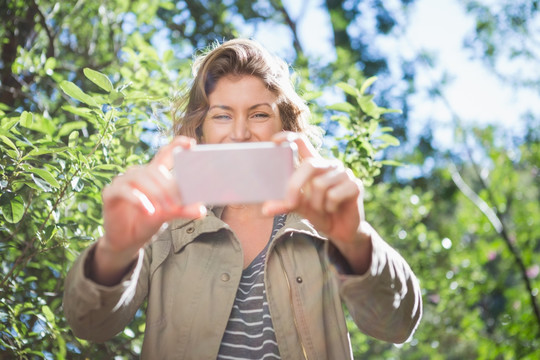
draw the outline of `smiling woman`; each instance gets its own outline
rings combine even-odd
[[[81,255],[67,275],[64,298],[65,314],[76,335],[94,341],[106,341],[122,330],[130,321],[146,298],[148,303],[142,359],[185,359],[351,359],[351,350],[342,302],[346,304],[358,327],[367,334],[386,341],[400,343],[408,339],[418,324],[422,311],[421,295],[417,279],[404,259],[383,240],[364,218],[362,182],[339,162],[322,158],[307,139],[309,110],[292,88],[285,63],[271,55],[257,43],[247,40],[232,40],[214,48],[195,63],[195,80],[175,125],[176,136],[170,144],[162,148],[149,164],[128,169],[103,190],[103,208],[105,235]],[[295,143],[300,160],[287,182],[286,198],[258,203],[205,206],[209,204],[185,204],[170,170],[175,149],[190,150],[201,144],[223,144],[270,141]],[[175,168],[175,175],[188,178],[195,168]],[[204,183],[220,182],[219,177]]]
[[[254,141],[270,141],[273,135],[283,130],[277,103],[277,96],[266,88],[265,84],[256,76],[243,76],[229,76],[221,78],[217,83],[215,88],[209,97],[209,110],[203,122],[202,131],[204,135],[201,139],[203,143],[220,143]]]
[[[188,136],[200,140],[201,130],[200,126],[207,114],[210,99],[220,79],[224,77],[238,78],[242,75],[248,75],[258,79],[264,87],[264,92],[273,94],[273,101],[268,103],[277,106],[283,129],[287,131],[303,132],[313,137],[318,132],[309,125],[310,112],[305,103],[295,91],[289,78],[289,68],[283,60],[272,55],[256,42],[235,41],[233,40],[209,49],[209,51],[196,59],[193,68],[196,75],[189,94],[178,102],[176,112],[183,115],[176,118],[174,128],[176,134]],[[242,92],[231,92],[228,96],[233,97],[241,96]],[[255,90],[253,89],[232,89],[237,90]]]

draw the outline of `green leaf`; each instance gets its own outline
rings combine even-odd
[[[102,89],[108,92],[110,92],[113,90],[113,86],[109,78],[105,75],[99,72],[89,68],[84,68],[83,71],[86,77]]]
[[[328,109],[333,110],[344,112],[351,114],[355,112],[356,110],[356,108],[351,104],[347,102],[341,102],[343,103],[338,103],[327,106]]]
[[[381,166],[382,165],[393,166],[402,166],[403,164],[403,163],[398,161],[392,160],[384,160],[380,161]]]
[[[73,148],[76,146],[77,141],[79,137],[79,132],[77,131],[73,131],[69,134],[68,139],[68,147]]]
[[[50,192],[53,190],[51,186],[45,181],[31,173],[31,177],[33,181],[33,183],[28,182],[24,183],[31,188],[45,192]]]
[[[42,312],[46,319],[49,324],[49,325],[54,326],[55,324],[55,316],[51,309],[47,305],[43,305],[42,308]]]
[[[93,98],[85,93],[75,84],[69,81],[64,80],[60,84],[61,89],[68,95],[90,106],[99,107],[99,106]]]
[[[29,127],[32,125],[33,119],[33,114],[27,111],[23,111],[21,115],[20,116],[20,122],[21,126],[25,127]]]
[[[25,283],[32,282],[38,280],[38,277],[36,276],[28,276],[30,277],[26,277],[24,280]]]
[[[3,217],[7,222],[12,223],[18,223],[22,218],[24,214],[24,207],[25,207],[23,198],[19,195],[15,195],[14,193],[4,193],[0,198],[0,203]]]
[[[344,82],[341,82],[336,85],[340,88],[347,94],[352,96],[356,98],[359,94],[357,89],[354,87]]]
[[[175,4],[172,2],[161,2],[158,6],[166,10],[174,10],[175,8]]]
[[[302,98],[306,101],[309,102],[315,99],[320,98],[323,94],[323,92],[321,91],[310,91],[302,94]]]
[[[71,186],[74,192],[80,192],[82,191],[84,187],[84,183],[79,176],[74,176],[71,181]]]
[[[359,104],[363,112],[368,115],[374,118],[375,119],[379,119],[380,115],[380,112],[378,111],[378,107],[374,101],[371,99],[373,99],[373,95],[365,95],[367,96],[362,96],[359,101]]]
[[[50,225],[45,228],[45,235],[43,241],[48,241],[57,233],[58,229],[58,227],[54,224]]]
[[[174,59],[174,53],[172,49],[169,49],[165,51],[162,57],[164,63],[168,63],[170,61]]]
[[[124,94],[120,92],[116,91],[115,92],[111,92],[109,95],[109,102],[114,106],[121,106],[124,101]]]
[[[58,136],[61,137],[69,134],[73,131],[75,130],[79,130],[84,128],[87,127],[87,123],[84,121],[73,121],[67,123],[63,125],[59,131]]]
[[[0,123],[0,129],[3,131],[1,132],[8,131],[19,122],[20,118],[21,117],[14,117],[10,118],[3,118],[1,122]]]
[[[370,134],[374,134],[378,127],[378,122],[374,120],[371,120],[369,125],[368,132]]]
[[[360,92],[362,95],[365,94],[366,91],[368,87],[372,85],[377,79],[376,75],[371,77],[365,80],[360,89]]]
[[[6,136],[2,135],[0,135],[0,140],[13,149],[13,150],[18,151],[18,149],[16,145]]]
[[[378,107],[378,110],[380,114],[393,113],[397,113],[401,114],[403,112],[399,109],[390,109],[382,107]]]
[[[80,108],[69,105],[63,105],[61,108],[64,110],[74,114],[86,118],[92,117],[95,112],[93,110],[86,108]]]
[[[53,175],[47,170],[46,169],[34,168],[29,168],[28,171],[38,176],[46,182],[46,183],[55,188],[59,188],[61,186],[60,185]]]
[[[94,170],[101,171],[105,170],[106,171],[121,171],[125,170],[120,166],[115,164],[101,164],[91,168]]]
[[[20,156],[20,154],[18,150],[12,150],[6,149],[5,152],[10,158],[14,159],[18,159]]]
[[[376,138],[391,146],[398,146],[400,145],[400,141],[395,137],[391,135],[387,134],[383,134],[379,136]]]
[[[44,70],[49,76],[56,67],[56,58],[52,57],[49,57],[46,61],[44,65]]]
[[[34,156],[38,156],[42,155],[49,154],[57,153],[65,151],[68,147],[52,148],[48,148],[42,147],[44,148],[37,148],[33,149],[26,154],[23,158],[24,159],[28,157]]]

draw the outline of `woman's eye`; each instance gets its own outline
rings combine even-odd
[[[265,120],[270,117],[269,116],[269,115],[265,113],[256,113],[252,115],[252,117],[253,119],[261,121],[261,120]]]
[[[232,118],[228,115],[222,114],[218,115],[214,115],[212,118],[216,120],[223,121],[227,121],[231,119]]]

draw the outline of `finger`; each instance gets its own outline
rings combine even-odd
[[[340,184],[349,180],[346,173],[341,169],[337,168],[337,169],[330,170],[313,178],[311,182],[311,196],[309,200],[311,205],[316,211],[323,212],[326,210],[326,205],[327,195],[332,188]]]
[[[104,206],[105,210],[118,201],[125,201],[138,208],[145,213],[152,215],[154,214],[156,209],[153,205],[143,193],[126,183],[121,184],[116,184],[115,186],[109,185],[104,188],[102,194]]]
[[[264,202],[262,206],[262,213],[267,216],[275,216],[275,215],[287,213],[293,210],[290,206],[287,200],[269,200],[265,202]]]
[[[117,201],[125,201],[151,217],[153,222],[162,223],[179,217],[184,218],[189,218],[193,219],[206,216],[207,211],[206,207],[199,203],[192,204],[184,207],[178,204],[164,208],[156,207],[146,194],[134,187],[127,181],[118,183],[113,186],[111,185],[106,186],[103,191],[103,195],[104,203],[106,208],[110,205]]]
[[[298,205],[302,191],[307,191],[313,193],[312,185],[307,186],[313,177],[336,168],[337,166],[335,162],[330,162],[322,158],[310,158],[303,162],[300,166],[293,174],[289,180],[287,194],[287,200],[291,208],[294,208]],[[313,194],[304,194],[305,198],[310,196]]]
[[[168,211],[174,206],[181,203],[180,194],[172,177],[167,169],[161,164],[156,171],[148,166],[133,168],[129,169],[125,174],[120,177],[115,178],[112,184],[113,189],[116,184],[124,184],[139,191],[151,202],[155,209],[159,209],[163,211]]]
[[[195,203],[190,205],[182,206],[177,206],[175,210],[168,215],[165,221],[168,221],[178,217],[183,218],[195,219],[203,217],[207,215],[207,210],[205,206],[201,203]]]
[[[310,142],[305,135],[299,133],[293,132],[281,132],[276,134],[272,137],[272,141],[278,144],[285,142],[294,142],[297,146],[298,150],[298,154],[301,159],[314,158],[312,157],[321,158],[321,156],[313,146]]]
[[[164,165],[168,170],[172,169],[173,165],[173,153],[176,147],[180,147],[183,149],[189,149],[196,145],[196,140],[192,138],[184,136],[176,136],[169,144],[162,147],[156,154],[150,163],[152,165],[157,165],[155,166]]]
[[[324,205],[324,210],[328,213],[333,213],[337,212],[340,208],[342,204],[353,201],[357,204],[360,194],[360,190],[357,184],[353,181],[340,182],[340,183],[328,190],[325,198]]]

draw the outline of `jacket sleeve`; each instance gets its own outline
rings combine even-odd
[[[413,334],[420,320],[422,313],[422,300],[419,282],[408,264],[402,257],[372,229],[372,259],[371,266],[364,275],[349,275],[346,270],[347,266],[343,266],[344,259],[339,255],[336,248],[329,244],[327,253],[333,266],[331,266],[339,284],[340,295],[359,329],[366,334],[381,340],[396,343],[403,343]]]
[[[148,289],[148,275],[150,252],[150,246],[146,250],[140,250],[139,255],[128,274],[126,274],[119,284],[114,286],[101,286],[88,278],[86,269],[95,249],[95,244],[81,253],[69,271],[65,283],[63,302],[64,314],[75,335],[80,338],[96,342],[103,342],[115,336],[130,322],[146,296]]]

